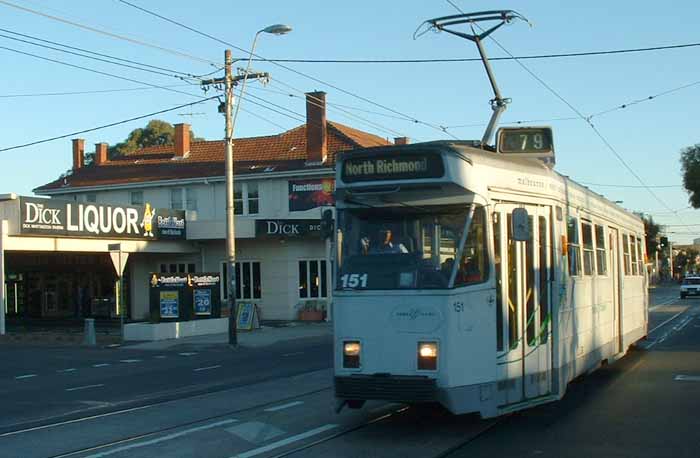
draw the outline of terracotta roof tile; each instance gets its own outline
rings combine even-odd
[[[77,170],[73,174],[46,184],[35,189],[38,192],[56,189],[119,184],[127,184],[160,180],[169,180],[219,176],[224,176],[224,140],[191,142],[190,153],[182,158],[174,158],[174,145],[162,145],[144,148],[111,160],[100,166],[90,166]],[[236,173],[259,173],[260,168],[250,168],[256,165],[274,167],[275,171],[305,169],[310,169],[305,165],[306,155],[306,126],[303,125],[277,135],[235,139],[233,148],[235,161]],[[382,138],[335,122],[328,121],[328,162],[322,167],[333,166],[337,152],[358,148],[393,144]]]

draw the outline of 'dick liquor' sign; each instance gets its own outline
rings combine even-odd
[[[142,207],[107,205],[50,199],[43,199],[20,197],[20,234],[27,235],[65,237],[80,237],[151,240],[160,239],[186,239],[185,212],[181,210],[161,209],[152,208],[148,202]]]

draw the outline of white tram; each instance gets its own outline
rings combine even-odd
[[[337,165],[336,289],[334,294],[335,390],[339,410],[344,405],[357,408],[370,399],[407,402],[437,401],[454,413],[478,412],[484,417],[491,417],[562,398],[570,380],[624,355],[631,345],[646,335],[648,302],[644,260],[644,227],[641,219],[555,171],[542,160],[501,154],[480,147],[480,142],[442,141],[401,146],[371,148],[343,153]]]

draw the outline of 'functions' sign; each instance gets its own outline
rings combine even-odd
[[[80,203],[55,199],[43,199],[20,197],[20,232],[24,235],[67,237],[83,237],[150,240],[161,239],[186,239],[185,212],[181,210],[161,209],[152,208],[148,202],[142,207],[107,205],[92,203]]]
[[[440,155],[432,153],[403,153],[399,154],[382,155],[367,157],[346,159],[342,165],[342,180],[349,183],[353,182],[383,180],[401,180],[435,178],[441,178],[444,174],[444,165]]]
[[[335,180],[330,178],[328,179],[294,180],[289,180],[289,211],[303,211],[325,206],[334,205],[334,200],[333,193]]]
[[[297,238],[309,236],[320,237],[320,220],[301,220],[281,219],[269,220],[266,219],[262,220],[256,220],[256,236],[260,237],[279,238]]]

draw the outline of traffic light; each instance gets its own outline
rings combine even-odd
[[[322,215],[320,225],[320,231],[322,239],[327,239],[333,237],[334,228],[333,211],[330,209],[326,209],[322,211]]]
[[[668,238],[666,237],[660,237],[659,247],[662,248],[666,248],[668,245]]]

